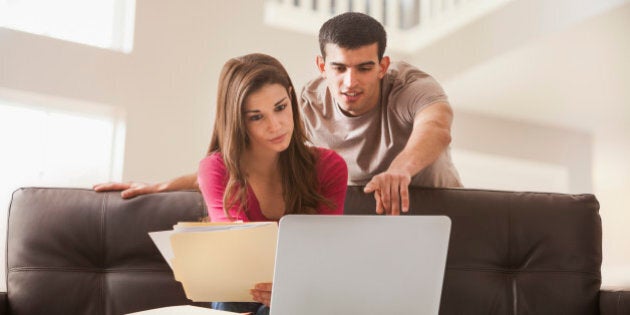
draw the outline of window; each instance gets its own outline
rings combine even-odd
[[[31,33],[129,53],[133,48],[133,41],[135,6],[135,0],[57,0],[53,1],[45,0],[0,0],[0,27],[4,27]]]
[[[90,187],[94,182],[113,180],[120,180],[122,172],[122,163],[124,134],[124,122],[121,110],[111,106],[23,93],[0,88],[0,146],[7,150],[0,157],[0,173],[5,174],[0,179],[0,187],[5,189],[28,185]]]
[[[122,176],[123,143],[125,130],[122,112],[115,107],[24,93],[0,88],[0,145],[3,149],[0,160],[0,219],[0,248],[0,265],[4,265],[7,208],[13,191],[21,186],[43,186],[90,187],[95,183],[107,181],[120,181]],[[4,270],[0,271],[0,291],[5,291]]]

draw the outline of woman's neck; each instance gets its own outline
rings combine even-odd
[[[241,161],[241,167],[243,172],[248,180],[248,184],[252,190],[257,200],[261,212],[267,219],[278,220],[284,215],[286,206],[284,198],[281,174],[279,166],[279,154],[275,152],[260,154],[256,154],[250,150],[243,153]]]
[[[269,152],[256,152],[250,149],[246,149],[242,157],[241,162],[242,167],[246,174],[253,175],[263,176],[269,178],[273,175],[277,176],[279,168],[278,166],[280,154],[275,152],[267,153]]]

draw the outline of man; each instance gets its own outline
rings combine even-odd
[[[365,14],[349,12],[330,18],[320,29],[319,38],[321,54],[315,61],[322,76],[306,84],[301,94],[301,105],[302,115],[313,144],[335,150],[346,160],[349,172],[349,185],[365,185],[364,192],[374,194],[376,201],[376,212],[396,215],[409,209],[408,185],[435,187],[461,187],[459,176],[449,156],[450,130],[453,114],[443,90],[433,78],[408,64],[400,62],[390,65],[390,58],[384,55],[386,44],[386,32],[379,22]],[[95,185],[95,191],[122,190],[123,199],[137,195],[155,192],[197,188],[196,174],[190,174],[161,184],[121,183]]]

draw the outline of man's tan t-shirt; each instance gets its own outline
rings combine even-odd
[[[326,85],[326,81],[321,77],[307,83],[301,93],[301,101],[300,106],[307,131],[314,145],[329,148],[340,154],[347,164],[349,173],[348,185],[365,185],[376,175],[387,170],[392,161],[403,149],[412,131],[415,114],[437,102],[448,102],[446,95],[437,81],[427,74],[404,62],[391,63],[381,85],[381,98],[378,106],[369,112],[357,117],[348,117],[339,109]],[[459,177],[451,159],[448,147],[435,162],[413,177],[411,185],[427,187],[462,187]]]

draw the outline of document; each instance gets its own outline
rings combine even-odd
[[[183,305],[181,306],[176,306],[166,307],[148,310],[139,312],[129,313],[126,315],[190,315],[219,315],[240,314],[238,313],[215,310],[207,308],[198,307],[187,305]]]
[[[197,302],[253,302],[252,297],[249,293],[256,283],[267,282],[272,282],[275,262],[278,227],[276,222],[230,223],[217,223],[185,222],[174,226],[173,230],[152,232],[149,235],[173,271],[176,280],[182,283],[187,298]]]

